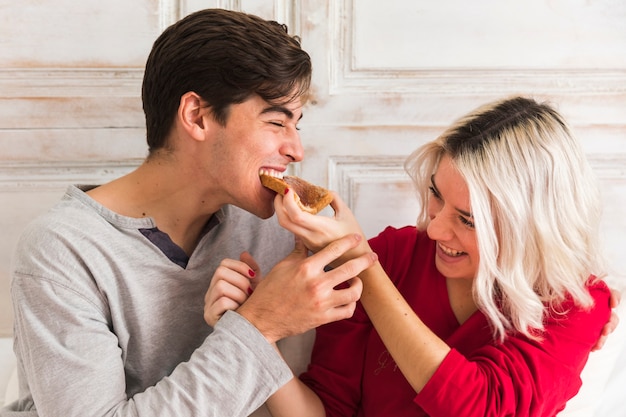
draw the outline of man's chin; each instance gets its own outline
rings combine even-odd
[[[274,214],[274,210],[273,210],[269,213],[265,213],[257,214],[255,213],[258,217],[265,220],[271,218]]]
[[[248,210],[251,213],[262,219],[267,219],[271,217],[275,214],[275,208],[274,210],[273,200],[268,202],[255,206]]]

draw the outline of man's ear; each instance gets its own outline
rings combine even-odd
[[[205,139],[208,119],[209,115],[206,106],[203,106],[203,101],[197,93],[193,92],[186,92],[181,98],[177,116],[182,127],[188,134],[190,136],[197,140],[201,141]]]

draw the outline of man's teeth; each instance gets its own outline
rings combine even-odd
[[[439,246],[444,253],[450,256],[459,256],[463,254],[464,254],[464,252],[455,250],[447,247],[441,244],[439,244]]]
[[[267,175],[278,178],[283,178],[283,173],[272,169],[262,169],[259,171],[259,175]]]

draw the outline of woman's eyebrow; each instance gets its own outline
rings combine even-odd
[[[472,213],[468,212],[464,210],[462,210],[458,208],[456,208],[457,212],[458,212],[464,216],[469,218],[473,218],[473,217]]]

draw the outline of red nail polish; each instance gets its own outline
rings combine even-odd
[[[285,195],[289,192],[289,188],[285,188],[284,195]]]
[[[253,291],[252,287],[249,287],[247,291],[250,296],[253,292]]]
[[[255,277],[256,274],[254,270],[250,269],[249,269],[248,273],[250,277]]]

